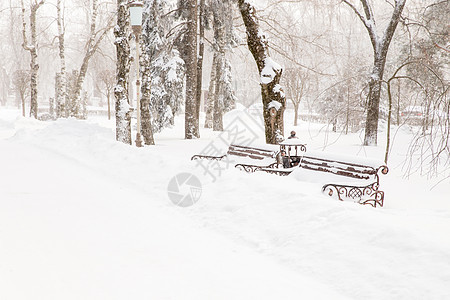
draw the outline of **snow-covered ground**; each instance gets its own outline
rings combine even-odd
[[[99,118],[82,121],[72,119],[44,122],[20,117],[20,111],[0,108],[0,299],[380,299],[450,299],[450,223],[449,170],[444,170],[443,177],[430,180],[419,175],[404,178],[403,164],[410,135],[406,129],[398,131],[391,156],[389,173],[380,180],[385,194],[385,207],[376,209],[349,202],[339,202],[321,194],[319,184],[300,176],[280,177],[263,173],[247,174],[230,167],[216,172],[214,179],[189,158],[224,136],[209,130],[201,130],[202,139],[191,141],[184,140],[183,117],[178,118],[176,126],[156,135],[157,146],[138,148],[115,142],[114,122]],[[298,128],[287,126],[286,130],[295,129],[311,150],[380,159],[384,157],[384,142],[381,134],[378,147],[361,147],[361,133],[340,136],[323,130],[324,126],[301,122]],[[174,205],[168,197],[168,183],[180,172],[193,173],[201,180],[201,198],[195,205],[185,208]],[[261,128],[240,110],[225,115],[225,128],[238,118],[261,138]]]

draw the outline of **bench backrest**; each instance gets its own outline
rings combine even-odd
[[[230,145],[228,150],[227,155],[233,155],[243,157],[248,157],[252,159],[261,160],[269,158],[271,158],[275,159],[279,151],[257,148],[246,146],[234,145]]]
[[[320,158],[305,156],[303,156],[300,162],[299,166],[302,168],[319,171],[332,173],[338,175],[350,177],[360,179],[367,179],[372,178],[377,176],[378,169],[368,166],[358,164],[339,161],[336,161]]]

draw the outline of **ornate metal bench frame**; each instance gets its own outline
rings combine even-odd
[[[215,160],[219,161],[225,158],[228,155],[216,156],[199,155],[195,155],[191,157],[191,160],[204,159],[211,160]]]
[[[262,166],[246,164],[236,164],[235,167],[239,169],[248,173],[253,173],[257,171],[263,171],[268,173],[277,174],[279,169],[278,168],[279,164],[275,162],[267,166]],[[288,173],[285,175],[287,175],[291,172],[288,172],[284,171],[284,173]]]
[[[388,173],[388,167],[384,165],[376,169],[374,174],[376,181],[371,184],[365,186],[334,184],[333,183],[327,184],[322,187],[322,191],[324,192],[328,191],[328,195],[332,196],[336,193],[338,200],[343,201],[345,200],[342,198],[350,198],[355,200],[359,203],[365,205],[371,205],[373,208],[378,206],[383,207],[384,203],[384,192],[379,190],[379,173],[386,174]]]

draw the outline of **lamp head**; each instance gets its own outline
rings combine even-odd
[[[140,32],[142,25],[143,4],[143,2],[141,1],[132,1],[128,3],[128,4],[130,16],[130,23],[133,29],[133,31],[138,31]]]

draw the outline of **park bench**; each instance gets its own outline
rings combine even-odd
[[[384,192],[379,190],[380,182],[379,174],[388,174],[388,168],[386,165],[370,163],[356,162],[358,163],[307,155],[309,156],[303,156],[298,166],[304,169],[332,174],[353,179],[342,183],[327,183],[323,185],[322,190],[330,196],[336,196],[338,200],[344,201],[345,198],[354,200],[354,201],[364,205],[370,205],[374,207],[378,206],[382,207],[384,203]]]
[[[239,160],[235,167],[249,173],[260,171],[281,176],[286,176],[290,174],[295,170],[302,169],[324,173],[324,176],[318,176],[324,179],[325,183],[322,187],[322,191],[333,197],[337,197],[338,200],[351,199],[358,203],[375,207],[379,206],[382,207],[384,203],[384,192],[378,189],[380,185],[379,174],[388,174],[388,167],[382,164],[370,162],[369,160],[360,159],[355,162],[356,158],[352,157],[347,158],[340,156],[336,159],[322,152],[310,152],[306,153],[306,145],[300,143],[299,140],[287,140],[279,144],[279,151],[267,145],[267,149],[260,147],[243,146],[234,144],[230,145],[226,154],[220,156],[196,155],[192,156],[191,160],[201,159],[216,160],[220,161],[232,157],[245,159],[245,161]],[[335,179],[326,178],[325,174],[331,174],[344,177],[351,178],[351,181],[346,181],[342,183],[336,183]],[[289,162],[287,166],[283,163],[281,153],[286,153],[285,159]]]
[[[379,190],[380,182],[380,174],[387,174],[388,167],[378,162],[373,162],[368,159],[364,159],[352,157],[347,157],[342,155],[338,156],[321,152],[311,152],[306,153],[306,145],[302,144],[298,139],[292,140],[284,140],[280,145],[280,153],[285,152],[286,154],[285,158],[289,161],[288,165],[283,164],[280,155],[276,163],[273,163],[267,166],[254,167],[244,166],[244,170],[248,172],[260,171],[281,176],[286,176],[298,168],[331,174],[344,177],[351,178],[340,183],[336,183],[336,176],[327,176],[324,174],[319,176],[323,182],[322,191],[328,193],[329,196],[335,197],[339,200],[350,199],[364,205],[378,206],[382,207],[384,203],[384,192]]]

